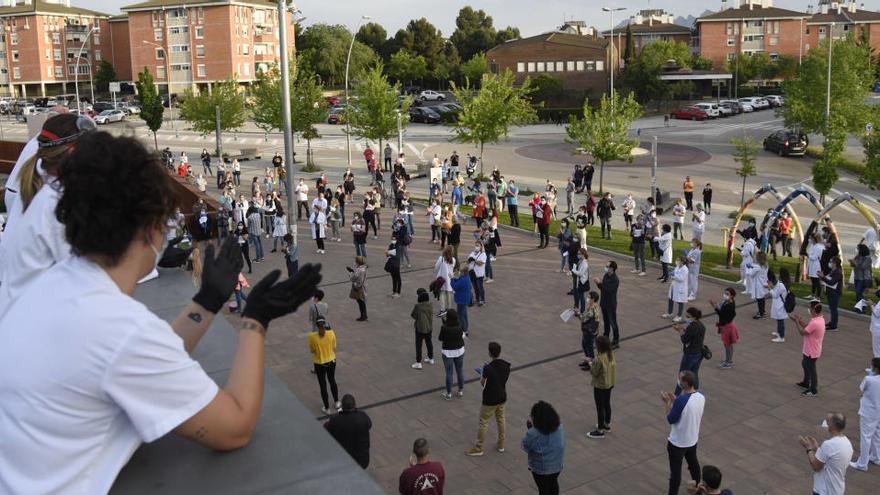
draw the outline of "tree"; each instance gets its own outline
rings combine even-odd
[[[400,84],[391,85],[383,72],[383,68],[380,64],[365,73],[354,89],[358,99],[358,106],[353,106],[347,114],[353,134],[364,139],[378,141],[380,151],[383,141],[391,138],[397,131],[397,110],[406,115],[410,106],[411,100],[407,98],[400,103],[397,96],[400,88]],[[405,125],[408,119],[401,119],[401,126]]]
[[[859,178],[860,182],[875,190],[880,188],[880,133],[873,131],[862,137],[862,143],[864,148],[865,160],[865,168],[862,174]],[[878,122],[880,115],[877,111],[872,109],[871,116],[871,122]]]
[[[109,83],[117,81],[117,76],[114,68],[112,64],[106,60],[102,60],[99,65],[99,66],[94,75],[94,81],[97,91],[102,92],[107,92],[109,89]]]
[[[632,161],[631,151],[637,144],[637,140],[629,139],[628,134],[631,124],[642,115],[640,107],[631,92],[622,100],[617,91],[612,98],[607,95],[603,95],[598,108],[591,107],[588,100],[584,102],[583,117],[579,120],[573,115],[569,117],[569,124],[566,128],[567,134],[566,142],[576,144],[586,153],[599,162],[600,168],[600,194],[603,190],[603,179],[604,165],[607,161],[622,160]]]
[[[146,122],[147,127],[154,133],[154,145],[156,150],[158,150],[158,146],[156,133],[162,125],[163,121],[164,107],[158,93],[152,75],[145,66],[143,71],[139,73],[136,85],[140,97],[141,105],[141,112],[137,115]]]
[[[735,145],[735,151],[733,154],[734,161],[738,163],[740,167],[736,169],[736,174],[742,178],[741,203],[739,208],[743,208],[746,182],[748,177],[758,175],[754,163],[759,151],[759,147],[751,135],[747,135],[744,133],[743,139],[734,138],[730,142]]]
[[[452,79],[457,78],[461,68],[461,63],[459,55],[456,48],[452,43],[447,41],[444,45],[444,48],[433,71],[433,75],[437,78],[438,84],[438,89],[447,84]]]
[[[694,56],[690,66],[692,69],[699,70],[711,70],[713,67],[713,62],[711,59],[705,58],[701,56]]]
[[[531,100],[534,104],[546,104],[563,96],[564,92],[564,85],[562,79],[544,74],[540,74],[534,79],[531,84],[533,91],[530,96]]]
[[[465,63],[461,65],[461,71],[462,75],[466,80],[478,82],[481,81],[483,74],[488,73],[488,63],[486,57],[483,53],[478,53]]]
[[[688,46],[682,42],[656,41],[646,46],[630,61],[626,64],[622,76],[622,86],[627,90],[634,93],[638,101],[642,103],[653,101],[660,103],[668,98],[672,93],[670,85],[658,78],[664,64],[671,60],[681,67],[690,67],[693,60]]]
[[[809,52],[797,72],[797,77],[782,84],[786,97],[786,104],[781,111],[787,127],[799,128],[804,133],[823,134],[824,140],[822,155],[813,166],[813,183],[815,188],[823,197],[830,191],[837,179],[835,168],[840,159],[848,134],[859,135],[862,131],[869,117],[869,108],[865,101],[873,80],[873,71],[869,59],[870,53],[866,46],[858,44],[850,35],[846,40],[833,42],[830,102],[830,120],[825,117],[826,103],[828,41],[824,42]]]
[[[427,63],[423,56],[414,54],[406,49],[402,49],[391,55],[387,71],[390,76],[401,82],[408,83],[424,78],[427,73]]]
[[[626,43],[624,52],[623,57],[627,66],[635,55],[634,41],[631,24],[627,24],[626,33]]]
[[[453,92],[462,109],[453,125],[453,141],[461,143],[471,143],[479,146],[480,175],[483,176],[483,151],[485,143],[497,143],[501,137],[507,137],[510,127],[531,123],[537,120],[537,115],[528,98],[532,90],[528,78],[518,87],[514,86],[515,76],[510,70],[506,70],[501,74],[483,74],[479,91],[477,91],[468,83],[461,87],[452,84]]]
[[[497,31],[495,38],[494,46],[502,44],[508,41],[513,40],[520,39],[521,35],[519,29],[515,27],[508,26],[504,29]]]
[[[384,52],[388,37],[386,30],[379,24],[374,22],[370,22],[361,26],[361,27],[355,37],[357,41],[370,48],[376,53],[384,56],[388,55]]]
[[[344,83],[346,62],[351,41],[351,34],[345,26],[338,25],[316,24],[308,27],[297,40],[298,61],[301,67],[305,67],[312,73],[318,76],[324,84],[333,85]],[[377,60],[377,55],[372,49],[356,40],[352,48],[350,68],[350,74],[358,74]]]
[[[191,124],[193,129],[204,135],[217,131],[221,132],[240,128],[244,123],[247,116],[245,100],[243,95],[239,93],[237,80],[231,78],[224,81],[212,84],[210,93],[204,92],[197,95],[190,89],[186,89],[180,106],[181,118]],[[219,130],[216,116],[216,110],[219,106],[220,111],[219,120]],[[220,154],[220,142],[218,141],[216,151]]]
[[[478,53],[484,52],[495,46],[497,34],[493,25],[492,17],[487,15],[483,10],[474,10],[471,6],[461,8],[456,19],[456,29],[449,39],[457,48],[462,59],[469,59]],[[510,32],[506,34],[514,34]]]

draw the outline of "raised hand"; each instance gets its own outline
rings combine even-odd
[[[238,276],[243,264],[241,252],[233,236],[229,236],[221,246],[219,255],[215,258],[214,253],[214,246],[210,245],[206,248],[202,274],[201,286],[199,292],[193,297],[193,301],[199,304],[207,310],[215,314],[221,309],[223,304],[228,300],[238,280]]]
[[[270,321],[293,312],[303,303],[311,298],[321,280],[321,264],[306,264],[292,277],[284,281],[276,283],[281,275],[280,270],[274,270],[255,285],[248,296],[247,303],[241,317],[251,318],[259,322],[267,329]]]

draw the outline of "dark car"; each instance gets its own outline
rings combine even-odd
[[[768,151],[775,152],[780,156],[804,156],[807,148],[808,141],[805,135],[803,134],[788,130],[780,130],[765,138],[763,142],[763,148]]]
[[[98,114],[106,110],[110,110],[115,109],[114,105],[109,102],[95,102],[92,106],[93,111]]]
[[[674,119],[699,120],[705,120],[708,118],[708,114],[698,108],[694,107],[683,107],[685,108],[676,109],[670,113],[670,118]]]
[[[427,107],[416,107],[410,108],[409,113],[411,122],[417,122],[431,124],[439,123],[441,121],[441,117],[439,113]]]

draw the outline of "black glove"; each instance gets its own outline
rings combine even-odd
[[[215,315],[229,298],[238,281],[238,276],[242,268],[243,262],[240,249],[237,245],[234,236],[229,236],[221,246],[219,255],[215,258],[213,245],[209,245],[206,249],[201,280],[201,286],[199,292],[191,299]]]
[[[296,272],[294,276],[282,282],[276,283],[281,274],[281,270],[274,270],[253,287],[247,299],[247,303],[241,317],[251,318],[259,322],[267,329],[270,321],[293,312],[303,303],[311,298],[322,278],[320,272],[321,264],[307,264]]]

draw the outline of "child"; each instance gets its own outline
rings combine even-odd
[[[236,305],[234,309],[231,309],[232,312],[236,312],[241,313],[242,309],[242,302],[247,300],[247,295],[244,291],[244,289],[249,287],[249,283],[241,271],[238,276],[238,281],[234,289],[234,294],[236,301]]]
[[[293,243],[293,237],[289,232],[283,236],[283,242],[282,251],[284,255],[287,269],[288,277],[292,277],[298,270],[298,246]]]
[[[718,367],[721,369],[730,369],[733,365],[733,346],[739,339],[738,330],[734,322],[736,314],[735,291],[732,287],[724,288],[722,295],[723,299],[719,304],[711,299],[709,301],[718,316],[718,321],[716,325],[725,349],[725,359]]]

